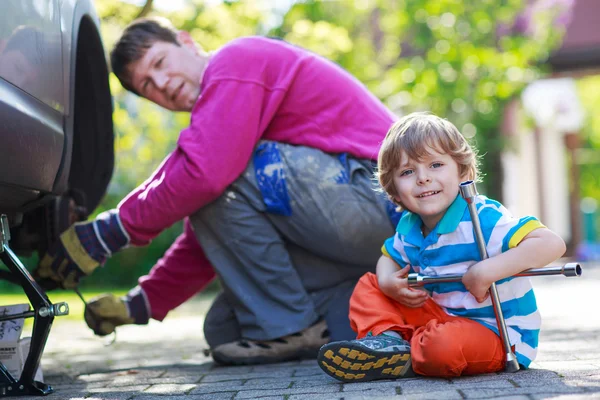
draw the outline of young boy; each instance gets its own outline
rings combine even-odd
[[[465,139],[450,122],[430,114],[414,113],[399,120],[388,132],[379,152],[377,177],[382,188],[393,201],[404,210],[394,236],[386,240],[374,274],[368,273],[361,278],[350,299],[350,321],[359,339],[329,343],[320,348],[318,363],[325,373],[345,383],[411,376],[415,373],[427,376],[448,377],[495,372],[503,369],[505,357],[488,291],[491,284],[496,281],[511,344],[521,366],[527,367],[536,355],[540,322],[534,294],[528,277],[511,277],[526,269],[544,266],[561,256],[565,250],[564,241],[533,217],[515,218],[499,203],[484,196],[477,196],[476,205],[489,256],[485,261],[480,259],[466,202],[459,194],[459,183],[477,179],[477,155]],[[430,276],[463,273],[462,283],[427,284],[426,290],[408,288],[407,277],[410,271]]]

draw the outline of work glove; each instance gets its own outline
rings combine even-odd
[[[140,287],[136,287],[129,292],[126,296],[121,297],[117,297],[112,294],[103,294],[91,299],[86,305],[84,313],[85,320],[89,328],[93,330],[96,335],[103,336],[113,333],[116,327],[121,325],[132,324],[144,325],[148,323],[150,314],[148,302],[146,300],[144,292]]]
[[[82,277],[89,275],[109,257],[114,253],[119,251],[128,245],[129,238],[120,221],[118,210],[114,209],[99,214],[95,220],[77,223],[70,227],[60,235],[60,239],[50,247],[39,263],[37,268],[34,272],[34,277],[43,288],[50,290],[60,287],[67,289],[75,288]]]

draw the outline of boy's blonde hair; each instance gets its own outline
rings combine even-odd
[[[393,181],[394,173],[401,164],[403,151],[410,159],[420,160],[428,154],[430,148],[442,153],[448,154],[457,162],[461,177],[476,181],[478,173],[478,159],[476,151],[469,144],[466,139],[451,122],[429,113],[412,113],[398,120],[388,131],[380,149],[378,157],[378,166],[376,177],[382,189],[394,203],[402,207],[395,199],[397,192]]]

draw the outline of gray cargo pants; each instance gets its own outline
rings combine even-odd
[[[369,271],[374,271],[384,240],[392,235],[394,230],[387,213],[385,198],[374,191],[371,162],[348,157],[345,166],[338,157],[312,148],[276,143],[281,158],[279,163],[262,168],[281,168],[292,212],[289,217],[268,212],[256,178],[254,160],[250,162],[245,171],[219,198],[190,217],[197,238],[220,278],[223,290],[216,299],[206,317],[204,328],[205,337],[211,348],[243,338],[257,340],[270,340],[298,332],[312,325],[320,318],[326,318],[332,341],[355,338],[348,319],[349,298],[359,277]]]

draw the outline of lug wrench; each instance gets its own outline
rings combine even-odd
[[[509,339],[506,325],[496,285],[494,281],[489,288],[489,292],[493,307],[500,337],[506,354],[506,359],[505,372],[516,372],[520,368],[515,355],[512,351]],[[478,194],[474,181],[467,181],[460,184],[460,192],[462,197],[466,201],[471,218],[476,242],[482,260],[489,258],[486,247],[475,203],[475,199]]]
[[[558,275],[562,275],[566,277],[580,277],[582,274],[582,268],[580,264],[576,263],[568,263],[561,266],[545,267],[528,269],[512,276],[517,277],[542,276]],[[464,275],[462,274],[451,274],[435,276],[431,276],[421,275],[417,273],[409,273],[408,278],[408,287],[421,287],[428,284],[435,284],[457,282],[461,282]]]
[[[78,296],[82,301],[86,309],[88,308],[88,304],[84,297],[77,286],[73,289]],[[104,342],[104,346],[109,346],[115,343],[116,341],[116,327],[115,329],[111,340],[107,341]],[[93,312],[90,309],[89,312]]]

